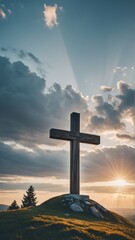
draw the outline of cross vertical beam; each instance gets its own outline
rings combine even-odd
[[[70,141],[70,193],[73,194],[79,194],[80,190],[80,156],[80,147],[79,140],[77,138],[74,140]],[[70,131],[74,134],[79,135],[80,129],[80,114],[78,113],[74,113],[74,111],[71,115],[70,124]]]
[[[79,194],[80,190],[80,142],[83,143],[92,144],[96,145],[100,144],[100,136],[83,133],[80,132],[80,114],[78,113],[73,112],[71,115],[70,124],[70,131],[58,129],[51,128],[50,131],[50,138],[51,138],[70,141],[70,193],[73,194]]]

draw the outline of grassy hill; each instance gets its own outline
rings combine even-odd
[[[16,210],[4,212],[0,212],[0,239],[3,240],[67,240],[102,240],[106,239],[113,240],[135,240],[135,226],[127,220],[119,215],[108,211],[105,215],[104,219],[99,219],[95,216],[89,215],[85,212],[82,213],[74,212],[67,207],[61,204],[62,196],[60,196],[49,200],[39,206]]]

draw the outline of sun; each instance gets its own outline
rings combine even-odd
[[[127,181],[125,179],[119,178],[113,181],[114,182],[114,186],[121,187],[123,187],[127,185]]]

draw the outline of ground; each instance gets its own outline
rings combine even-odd
[[[86,239],[95,240],[102,240],[106,239],[113,240],[135,240],[135,226],[130,222],[121,216],[109,211],[103,212],[103,217],[105,218],[100,218],[86,211],[80,212],[72,210],[65,200],[65,195],[64,195],[51,199],[36,207],[32,207],[11,211],[0,212],[0,240],[11,240],[9,239],[17,240],[45,240],[43,239],[50,240],[88,240]],[[97,203],[91,200],[93,204]]]

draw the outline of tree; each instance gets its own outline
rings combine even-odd
[[[36,206],[37,202],[36,199],[37,201],[37,199],[34,187],[31,185],[26,192],[26,195],[24,194],[22,202],[22,206],[20,207],[24,208],[22,207]]]
[[[7,210],[12,210],[19,209],[19,207],[15,199],[8,208]]]

